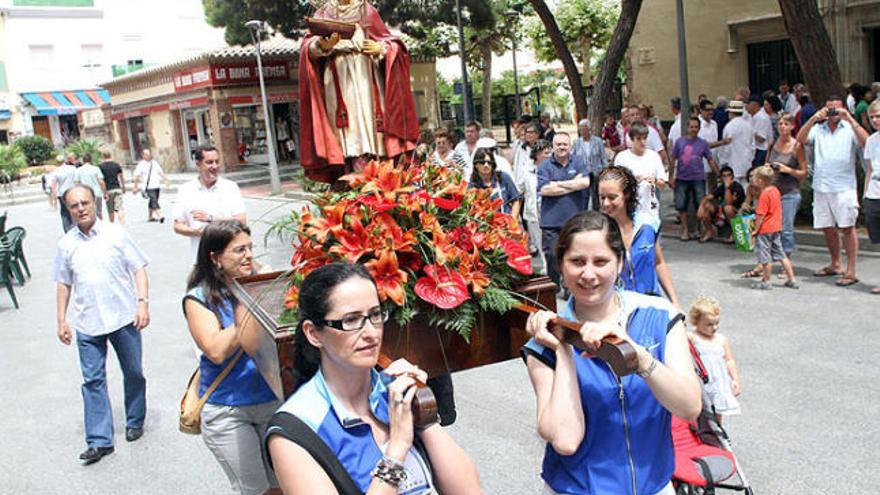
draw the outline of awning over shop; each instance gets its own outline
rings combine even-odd
[[[55,115],[74,114],[81,110],[98,107],[110,103],[109,93],[103,89],[88,90],[21,93],[22,97],[35,107],[39,115]]]

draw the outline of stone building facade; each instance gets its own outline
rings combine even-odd
[[[731,96],[738,86],[748,85],[755,92],[778,87],[779,79],[787,79],[791,83],[802,82],[801,72],[785,28],[777,1],[763,0],[701,0],[694,2],[684,2],[690,95],[692,101],[702,92],[713,99],[720,95]],[[668,99],[679,94],[679,68],[675,4],[673,0],[643,2],[628,54],[630,70],[628,88],[630,102],[653,104],[662,118],[671,118]],[[880,0],[816,0],[835,49],[844,81],[867,83],[880,80]]]

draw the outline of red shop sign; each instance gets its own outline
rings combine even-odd
[[[174,73],[172,77],[175,91],[183,91],[208,86],[224,86],[255,83],[259,80],[256,62],[223,63],[215,63],[207,67],[203,66]],[[282,81],[290,79],[289,63],[285,61],[266,61],[263,65],[263,71],[264,79],[268,81]]]

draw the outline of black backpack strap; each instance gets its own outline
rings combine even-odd
[[[704,493],[707,495],[714,495],[715,491],[715,481],[712,475],[712,472],[707,462],[698,457],[691,459],[700,466],[702,474],[707,483]]]
[[[307,451],[321,467],[331,480],[340,495],[363,495],[347,471],[323,440],[307,425],[295,415],[284,412],[276,412],[268,424],[266,436],[263,444],[270,467],[274,469],[268,449],[268,439],[273,435],[280,435],[298,445]]]

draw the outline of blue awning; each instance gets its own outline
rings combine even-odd
[[[103,89],[91,89],[89,90],[38,92],[21,93],[22,97],[35,107],[39,115],[56,115],[75,114],[81,110],[98,107],[110,103],[109,93]]]
[[[7,120],[11,119],[13,113],[9,110],[0,110],[0,120]]]

